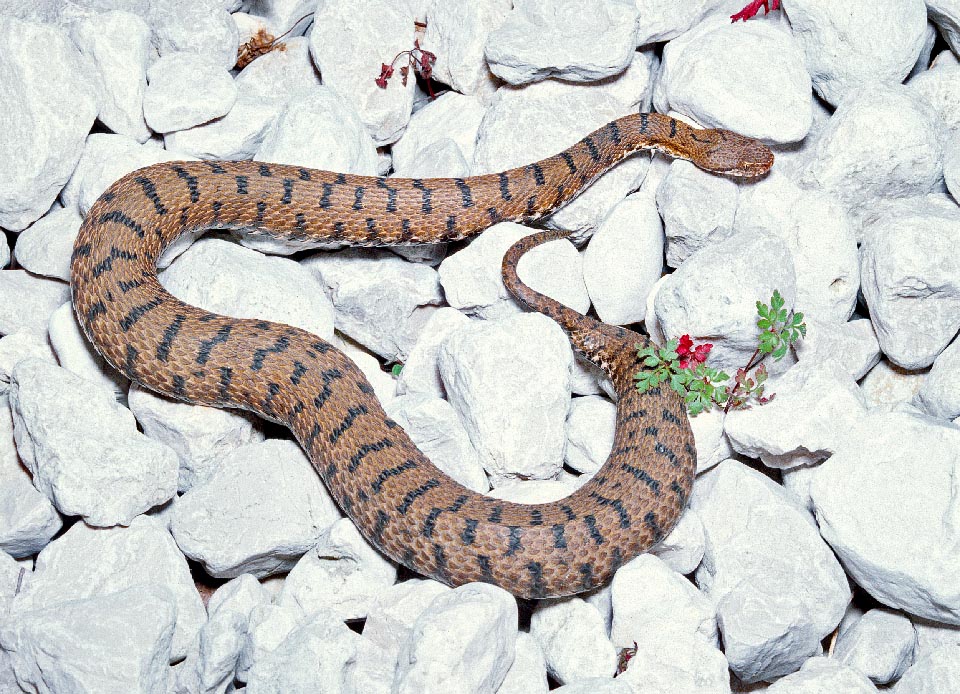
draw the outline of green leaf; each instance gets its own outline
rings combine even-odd
[[[756,304],[757,311],[760,316],[765,318],[769,316],[769,310],[767,306],[760,301],[757,301]]]
[[[771,298],[771,308],[775,311],[780,311],[778,310],[784,306],[784,300],[777,289],[775,289]]]
[[[767,330],[771,328],[772,324],[770,320],[766,318],[762,318],[757,321],[757,327],[763,330]]]
[[[403,364],[398,363],[391,366],[391,375],[394,377],[398,377],[403,369]]]
[[[643,360],[643,364],[648,367],[655,367],[660,364],[660,360],[655,356],[648,356]]]
[[[773,351],[772,355],[775,360],[779,360],[786,354],[788,347],[788,343],[784,342],[777,349]]]

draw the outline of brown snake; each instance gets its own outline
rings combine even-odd
[[[620,565],[662,540],[681,516],[694,480],[695,450],[683,403],[671,390],[637,393],[632,379],[639,369],[635,347],[648,341],[642,335],[586,317],[526,287],[515,274],[520,255],[536,245],[567,235],[561,231],[536,232],[515,244],[503,258],[503,274],[509,291],[528,306],[555,319],[568,334],[575,349],[609,373],[619,398],[613,451],[595,477],[563,501],[530,505],[501,501],[470,491],[438,470],[387,415],[358,367],[330,344],[305,331],[282,324],[216,315],[183,303],[164,290],[155,273],[160,253],[183,232],[211,228],[253,228],[287,239],[339,240],[352,245],[375,246],[451,241],[471,237],[498,221],[535,221],[570,200],[604,172],[638,149],[657,149],[715,172],[739,176],[763,175],[773,163],[773,153],[759,142],[724,130],[699,130],[662,115],[639,113],[615,120],[553,157],[505,172],[460,179],[405,179],[358,176],[267,163],[203,161],[158,164],[133,172],[113,184],[90,208],[77,239],[71,264],[74,309],[88,338],[112,366],[151,390],[191,403],[248,410],[290,427],[330,492],[366,538],[388,556],[419,573],[456,586],[471,581],[495,582],[517,596],[536,598],[571,594],[605,584]]]

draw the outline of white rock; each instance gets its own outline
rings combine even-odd
[[[574,144],[590,132],[621,116],[634,111],[633,107],[625,104],[617,88],[600,84],[572,85],[556,80],[548,80],[524,89],[499,89],[481,124],[473,165],[475,174],[492,173],[527,164],[555,154]],[[553,214],[548,221],[549,226],[576,232],[576,240],[581,240],[597,229],[610,210],[640,184],[649,164],[648,156],[636,156],[628,159],[606,173],[568,205]],[[564,103],[564,108],[557,108],[557,103]],[[532,132],[538,133],[538,137],[529,137]]]
[[[792,495],[763,475],[731,459],[701,476],[695,485],[690,504],[702,518],[706,539],[706,556],[695,574],[698,585],[715,602],[726,655],[732,671],[744,682],[754,682],[792,672],[807,658],[819,653],[820,641],[836,627],[850,598],[850,589],[840,564],[820,537],[809,513]]]
[[[419,617],[435,598],[452,592],[451,588],[433,580],[411,579],[384,589],[369,608],[362,635],[378,648],[384,661],[395,667],[399,654],[411,637],[413,627]]]
[[[79,600],[109,596],[128,589],[141,591],[148,586],[161,586],[171,594],[175,606],[176,624],[168,659],[181,659],[186,655],[206,618],[204,608],[185,559],[170,536],[158,521],[146,516],[139,516],[127,527],[96,529],[79,522],[45,548],[37,557],[35,570],[27,587],[17,598],[14,608],[26,610],[65,608]],[[128,596],[123,602],[130,603],[133,598]]]
[[[609,638],[603,618],[596,608],[576,596],[558,600],[540,601],[535,608],[530,620],[530,633],[538,643],[544,654],[548,673],[561,684],[565,684],[587,678],[613,675],[616,670],[617,653]]]
[[[546,666],[543,653],[535,639],[528,633],[520,631],[517,635],[515,654],[515,658],[503,681],[496,691],[497,694],[548,694],[548,686]]]
[[[470,94],[493,89],[493,78],[485,60],[484,49],[489,33],[500,25],[512,7],[511,0],[484,0],[466,3],[450,3],[443,0],[433,0],[427,7],[427,26],[421,45],[438,56],[433,71],[436,79],[462,94]]]
[[[588,293],[600,320],[607,323],[622,325],[642,321],[646,313],[646,297],[663,271],[663,225],[653,201],[647,194],[639,193],[627,197],[613,208],[592,237],[583,254],[583,274]]]
[[[147,141],[151,133],[144,120],[143,101],[146,84],[146,67],[152,55],[151,40],[151,29],[141,17],[126,11],[111,11],[89,16],[74,27],[72,37],[82,53],[96,65],[104,90],[98,118],[111,132],[131,136],[139,142]]]
[[[941,36],[936,26],[930,19],[929,10],[928,13],[928,20],[925,29],[923,44],[920,53],[916,62],[908,75],[908,79],[911,79],[918,74],[928,70],[931,66],[934,48],[937,47],[937,39]]]
[[[147,436],[170,447],[179,457],[178,491],[185,492],[195,484],[208,480],[230,452],[243,445],[263,440],[263,435],[253,427],[252,417],[244,413],[188,404],[158,395],[135,385],[129,390],[128,405]]]
[[[768,694],[832,694],[837,691],[852,694],[874,694],[877,690],[866,677],[855,669],[843,664],[836,659],[825,657],[815,657],[807,660],[799,670],[780,679],[765,690]]]
[[[372,386],[375,394],[383,406],[388,406],[395,396],[395,388],[396,382],[391,373],[386,372],[382,369],[380,360],[371,352],[341,334],[336,333],[331,343],[340,350],[356,364]]]
[[[555,0],[549,3],[539,3],[534,0],[519,0],[501,24],[488,35],[484,52],[491,72],[515,86],[552,77],[578,82],[590,82],[620,73],[631,61],[637,44],[635,27],[639,13],[632,0]],[[589,24],[582,21],[585,16],[591,17]]]
[[[43,334],[50,316],[56,308],[69,299],[69,286],[64,283],[35,276],[23,270],[2,270],[0,274],[0,335],[7,335],[22,331]]]
[[[817,93],[835,107],[853,91],[866,85],[870,87],[886,84],[898,84],[907,76],[917,61],[924,43],[927,17],[923,0],[912,0],[879,6],[868,0],[857,0],[842,7],[827,0],[795,0],[789,4],[789,17],[794,35],[804,51],[807,66]]]
[[[960,645],[960,626],[948,625],[915,617],[911,617],[917,637],[917,642],[915,652],[915,662],[924,658],[935,650],[944,646],[955,645]]]
[[[470,175],[470,166],[458,144],[451,138],[445,137],[425,146],[404,162],[405,166],[398,168],[396,164],[394,174],[399,177],[412,178],[427,178],[440,177],[463,178]],[[422,249],[439,248],[446,249],[446,244],[420,244],[409,246],[396,246],[390,250],[413,261],[409,254],[410,250],[422,251]],[[437,253],[433,265],[441,261],[446,254]],[[432,253],[430,261],[434,260]],[[454,94],[453,91],[445,94]]]
[[[608,677],[604,678],[587,678],[550,690],[554,694],[633,694],[633,689],[624,678],[613,679]]]
[[[250,613],[243,645],[237,662],[236,679],[241,682],[246,682],[253,664],[261,661],[279,646],[292,632],[308,623],[311,616],[305,614],[297,608],[291,605],[282,608],[276,605],[267,603],[254,606]]]
[[[442,346],[439,355],[439,368],[450,402],[458,411],[485,468],[495,481],[523,476],[529,479],[552,479],[561,468],[565,441],[565,420],[569,402],[569,374],[573,359],[569,344],[559,327],[544,315],[536,314],[518,316],[491,323],[471,323],[451,333]]]
[[[729,694],[730,690],[727,660],[721,651],[707,643],[700,637],[678,635],[674,638],[664,639],[658,637],[638,644],[637,654],[630,660],[626,672],[615,679],[630,685],[632,694],[652,694],[669,691],[680,691],[691,694]]]
[[[876,684],[885,684],[897,680],[912,662],[917,639],[916,633],[908,617],[890,610],[874,608],[868,611],[837,639],[835,655],[837,660],[865,674]]]
[[[4,235],[0,240],[0,269],[5,268],[10,262],[11,253],[10,252],[10,248],[7,242],[6,235]]]
[[[161,585],[136,586],[119,592],[18,612],[15,620],[0,628],[0,646],[9,653],[17,680],[23,690],[50,692],[87,691],[122,691],[134,694],[166,691],[172,640],[177,614],[171,593]]]
[[[859,318],[839,324],[823,321],[808,314],[803,317],[808,327],[807,332],[803,339],[794,343],[794,350],[800,362],[830,359],[837,361],[854,380],[859,380],[879,362],[881,354],[878,341],[869,319]]]
[[[164,55],[150,66],[146,73],[148,82],[143,98],[143,115],[151,129],[159,133],[185,130],[223,116],[230,111],[237,99],[238,90],[228,70],[215,58],[190,52],[173,52]]]
[[[25,580],[29,580],[28,575],[28,568],[23,566],[9,555],[0,551],[0,600],[4,600],[12,598],[21,590]],[[33,560],[28,560],[31,564]]]
[[[659,558],[669,567],[679,574],[685,575],[690,574],[698,567],[705,553],[705,538],[703,526],[699,516],[694,510],[687,508],[671,532],[661,542],[651,549],[651,554]]]
[[[960,354],[960,344],[955,340],[937,357],[922,384],[917,394],[917,403],[920,407],[933,416],[952,420],[960,415],[960,405],[957,401],[955,375],[958,365],[958,354]]]
[[[126,398],[129,382],[127,378],[109,366],[95,350],[83,333],[76,318],[72,303],[67,302],[54,311],[50,317],[48,329],[50,342],[56,353],[57,359],[62,367],[77,375],[112,391],[116,400],[121,403]]]
[[[62,208],[51,211],[19,234],[15,251],[18,264],[31,273],[66,281],[70,281],[70,262],[74,244],[82,219],[73,208]]]
[[[715,607],[710,600],[681,575],[673,571],[659,558],[649,554],[643,554],[630,561],[616,572],[612,584],[613,618],[610,639],[617,648],[628,648],[635,642],[647,642],[656,638],[671,639],[678,635],[701,637],[707,644],[718,647],[718,639]]]
[[[171,531],[185,555],[202,563],[207,572],[216,577],[234,577],[244,573],[265,576],[290,570],[299,558],[311,548],[339,517],[339,512],[307,458],[294,442],[281,440],[269,440],[241,447],[231,452],[208,480],[195,485],[175,503]]]
[[[61,196],[64,203],[79,210],[80,214],[85,215],[96,200],[110,185],[124,175],[142,167],[160,162],[181,160],[193,158],[183,154],[165,150],[148,143],[142,145],[130,136],[108,133],[94,133],[89,136],[82,156]]]
[[[722,127],[770,142],[785,143],[801,140],[811,127],[810,77],[804,66],[802,50],[790,33],[765,22],[731,23],[727,17],[714,17],[665,45],[660,75],[654,95],[654,104],[659,112],[677,111],[693,118],[705,127]],[[765,79],[757,80],[742,66],[763,64]]]
[[[603,397],[590,396],[573,399],[567,417],[567,444],[565,456],[565,463],[578,472],[592,474],[599,470],[612,450],[616,425],[616,405]]]
[[[302,260],[301,265],[315,276],[334,306],[336,328],[388,360],[403,361],[432,310],[424,307],[440,304],[443,299],[438,272],[428,266],[409,262],[383,249],[350,248],[334,253],[319,253]]]
[[[416,176],[408,170],[422,152],[432,145],[442,141],[451,140],[455,143],[465,159],[469,162],[473,160],[479,127],[484,114],[484,107],[476,96],[460,94],[454,91],[448,91],[413,114],[403,136],[392,146],[393,167],[400,174],[406,176]]]
[[[152,26],[154,43],[161,57],[176,52],[189,52],[205,55],[227,69],[232,68],[236,62],[238,46],[238,34],[236,25],[219,0],[159,0],[150,3],[148,22]]]
[[[510,295],[502,281],[502,259],[507,250],[518,240],[533,232],[530,228],[510,222],[504,222],[489,228],[467,246],[447,257],[438,269],[446,300],[452,307],[489,319],[515,315],[521,311],[519,304]],[[521,280],[530,287],[582,313],[588,310],[590,301],[582,276],[582,262],[579,255],[569,241],[561,239],[538,246],[522,256],[516,272]]]
[[[470,583],[436,597],[417,619],[400,653],[393,691],[397,694],[430,694],[457,691],[466,693],[494,692],[503,680],[514,659],[517,634],[517,608],[515,599],[501,588],[487,584]]]
[[[853,379],[837,361],[827,359],[819,362],[806,362],[792,367],[764,392],[767,398],[772,391],[776,395],[772,402],[746,409],[734,409],[727,414],[724,424],[725,431],[735,450],[745,456],[759,458],[769,467],[786,468],[817,463],[828,457],[842,446],[849,432],[865,415],[868,408],[865,398]]]
[[[678,267],[695,251],[711,243],[727,239],[734,234],[734,217],[737,212],[739,196],[738,186],[730,179],[707,173],[686,160],[676,160],[671,164],[667,173],[656,192],[656,207],[662,217],[667,244],[666,261],[669,266]],[[654,281],[659,278],[659,269]]]
[[[960,143],[955,139],[951,139],[946,145],[944,153],[944,178],[946,187],[955,201],[960,199]]]
[[[803,190],[785,176],[775,171],[762,180],[745,187],[736,215],[733,231],[756,234],[765,232],[778,237],[786,243],[793,257],[797,284],[796,307],[806,314],[825,322],[844,322],[850,318],[856,305],[860,276],[856,232],[845,211],[829,195],[815,190]]]
[[[711,0],[697,0],[679,5],[670,0],[634,0],[639,12],[637,24],[637,45],[641,46],[652,43],[668,41],[682,35],[702,20],[712,5],[717,4]]]
[[[935,68],[927,69],[920,72],[908,82],[908,89],[925,101],[933,108],[938,117],[938,123],[945,138],[952,141],[952,137],[960,128],[960,90],[957,86],[957,80],[960,73],[960,65],[940,65]]]
[[[960,269],[951,250],[960,239],[960,215],[953,204],[938,197],[927,201],[904,203],[882,209],[876,220],[865,229],[861,253],[862,290],[881,349],[890,360],[907,370],[929,366],[953,338],[960,326]],[[938,229],[936,234],[929,233],[932,228]]]
[[[648,314],[648,330],[653,318],[658,332],[672,337],[688,334],[696,340],[698,336],[710,336],[710,342],[714,345],[710,355],[711,367],[734,371],[743,365],[756,348],[757,332],[756,302],[760,300],[767,304],[775,289],[779,290],[787,310],[793,309],[796,293],[796,283],[791,252],[784,242],[769,234],[739,233],[726,240],[712,244],[695,253],[675,272],[667,276],[655,293],[653,317]],[[767,271],[761,274],[754,273],[755,258],[764,258]]]
[[[10,16],[0,16],[0,45],[4,46],[0,60],[0,88],[6,102],[18,106],[3,109],[0,119],[0,160],[7,162],[0,176],[0,227],[15,230],[23,229],[46,213],[75,168],[84,146],[84,140],[99,110],[99,89],[94,77],[87,76],[89,65],[65,33],[56,27],[22,22]]]
[[[310,14],[315,8],[315,4],[307,0],[274,0],[268,3],[260,2],[250,7],[250,13],[265,22],[276,36],[289,31],[288,36],[300,36],[308,27],[311,17],[303,17]],[[236,12],[232,15],[236,18]]]
[[[415,344],[409,351],[407,359],[397,381],[397,394],[402,395],[406,393],[432,395],[441,398],[445,397],[445,392],[437,364],[438,354],[441,344],[452,331],[470,322],[468,318],[452,307],[442,307],[433,312],[422,328]]]
[[[940,30],[944,38],[951,47],[955,46],[960,47],[960,9],[954,0],[928,0],[928,14],[930,21],[934,22]]]
[[[566,498],[578,488],[577,480],[587,481],[581,476],[574,481],[571,476],[565,476],[560,479],[540,479],[515,481],[511,480],[504,480],[503,484],[491,490],[487,495],[493,498],[519,503],[528,504],[547,503]]]
[[[16,558],[30,556],[39,552],[62,527],[61,519],[48,499],[32,485],[31,477],[21,464],[14,445],[13,422],[10,407],[4,404],[0,406],[0,551]]]
[[[960,573],[948,539],[950,531],[944,520],[956,514],[951,488],[957,472],[960,429],[929,418],[898,412],[872,413],[848,438],[848,443],[818,468],[809,488],[821,533],[842,560],[852,579],[880,602],[915,615],[950,624],[960,625]],[[913,463],[922,451],[923,474],[919,476]]]
[[[210,311],[240,318],[261,318],[291,325],[327,339],[333,335],[333,308],[320,285],[309,270],[286,258],[269,257],[217,238],[205,238],[195,243],[160,275],[161,282],[170,292],[186,302]],[[216,277],[217,281],[211,282],[210,277]]]
[[[386,409],[388,415],[403,428],[426,457],[443,472],[468,488],[484,494],[489,488],[489,483],[478,456],[470,441],[469,436],[453,407],[445,400],[425,394],[413,393],[395,398]]]
[[[5,395],[9,387],[13,369],[19,361],[31,357],[41,359],[56,364],[57,360],[47,339],[41,334],[23,331],[0,338],[0,395]],[[5,397],[2,404],[6,404]]]
[[[946,694],[960,687],[960,645],[941,647],[914,663],[912,667],[908,669],[900,680],[891,690],[892,694]]]
[[[335,90],[355,108],[378,146],[395,142],[403,133],[411,114],[415,81],[412,76],[403,87],[399,74],[395,75],[383,90],[375,83],[382,65],[401,52],[413,49],[414,29],[412,18],[405,8],[383,0],[369,0],[359,6],[350,0],[328,0],[318,7],[310,37],[311,55],[326,84]],[[345,26],[353,27],[348,44],[342,41],[342,31]]]
[[[291,602],[306,614],[325,609],[331,611],[344,621],[365,618],[373,601],[396,581],[397,566],[382,555],[363,538],[351,520],[343,518],[334,523],[320,539],[318,543],[301,558],[289,573],[276,602],[282,607]]]
[[[336,614],[327,610],[321,610],[312,616],[310,620],[293,631],[273,650],[256,661],[249,672],[246,689],[252,694],[306,693],[317,690],[317,684],[321,683],[332,691],[350,691],[345,688],[351,667],[356,659],[357,642],[361,637],[353,632],[337,618]]]
[[[834,196],[846,207],[857,212],[869,211],[878,198],[905,197],[920,195],[935,190],[942,175],[942,147],[934,109],[906,87],[878,87],[853,92],[843,100],[817,140],[810,163],[801,173],[800,183],[808,187],[817,187]]]
[[[913,401],[920,389],[929,370],[906,370],[893,364],[885,359],[881,359],[879,363],[868,372],[861,382],[862,391],[870,407],[876,407],[880,405],[892,405]]]
[[[133,415],[114,401],[113,393],[42,360],[29,359],[19,363],[14,370],[10,398],[19,455],[34,477],[34,483],[65,515],[81,515],[90,524],[100,526],[130,523],[135,516],[171,498],[176,490],[176,457],[172,450],[138,433]]]

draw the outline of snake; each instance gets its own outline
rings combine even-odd
[[[528,287],[517,276],[518,261],[531,247],[569,236],[567,231],[545,228],[520,239],[502,258],[505,287],[523,304],[554,319],[565,331],[574,350],[606,372],[617,395],[614,448],[595,475],[566,498],[550,503],[523,504],[500,500],[470,490],[440,471],[386,413],[360,369],[331,343],[301,329],[276,322],[220,316],[182,302],[164,289],[157,277],[157,259],[180,235],[212,229],[242,229],[290,241],[329,241],[367,247],[446,242],[466,239],[499,222],[535,223],[565,204],[623,159],[640,150],[659,151],[720,175],[753,178],[769,171],[774,154],[758,140],[723,129],[700,129],[657,113],[632,113],[610,122],[554,156],[502,172],[461,178],[402,178],[355,175],[266,162],[205,160],[156,163],[128,174],[111,184],[87,211],[70,258],[72,303],[83,332],[106,362],[134,382],[163,395],[193,404],[245,410],[289,428],[339,507],[378,551],[417,573],[454,586],[476,581],[497,584],[517,597],[535,599],[571,595],[606,584],[621,565],[657,544],[671,531],[685,509],[696,471],[696,451],[683,400],[668,387],[638,391],[633,377],[642,367],[636,351],[650,342],[648,336],[583,315]]]

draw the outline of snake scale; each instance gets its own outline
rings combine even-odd
[[[757,176],[769,170],[774,155],[760,142],[725,130],[699,130],[659,114],[634,113],[607,124],[554,157],[503,172],[466,178],[408,179],[361,176],[259,162],[200,161],[163,163],[140,169],[118,180],[91,206],[77,238],[72,259],[72,297],[79,323],[97,350],[113,367],[149,389],[190,403],[247,410],[290,427],[337,503],[371,543],[388,556],[419,573],[453,585],[474,581],[492,582],[521,597],[539,598],[577,593],[606,583],[621,564],[660,541],[679,519],[692,487],[696,455],[683,403],[672,391],[638,393],[631,378],[638,369],[636,346],[648,342],[642,335],[586,317],[528,288],[516,276],[517,261],[528,248],[566,235],[560,231],[537,232],[515,244],[502,259],[506,286],[520,301],[558,321],[576,350],[607,371],[619,395],[613,451],[596,476],[568,497],[557,502],[528,505],[501,501],[470,491],[439,471],[386,414],[359,368],[327,342],[302,330],[278,323],[216,315],[184,303],[163,290],[155,268],[161,252],[183,233],[210,228],[247,228],[288,239],[336,240],[361,247],[451,241],[467,238],[500,221],[536,221],[570,200],[603,173],[637,150],[652,149],[687,159],[704,169],[734,176]]]

